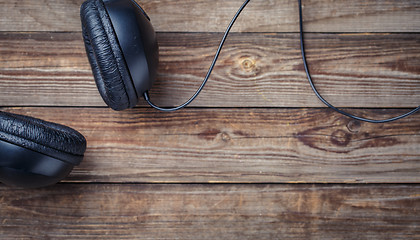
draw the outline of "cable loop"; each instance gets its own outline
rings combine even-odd
[[[306,58],[304,43],[303,21],[302,12],[302,7],[301,0],[298,0],[299,10],[300,43],[302,57],[303,63],[308,80],[311,87],[313,91],[320,101],[322,101],[325,105],[339,113],[356,120],[368,122],[373,123],[382,123],[394,121],[406,117],[415,113],[420,110],[420,106],[404,114],[391,118],[381,120],[377,120],[365,118],[353,115],[334,106],[324,99],[318,91],[315,86],[311,77],[308,66]],[[246,0],[238,10],[232,19],[226,30],[217,50],[213,60],[207,73],[201,85],[189,100],[182,104],[176,107],[168,108],[163,108],[156,105],[151,102],[149,95],[147,91],[144,94],[144,98],[147,103],[152,107],[158,110],[163,111],[170,112],[174,111],[179,110],[185,107],[195,100],[202,90],[210,77],[225,42],[230,31],[240,14],[246,6],[251,0]]]
[[[184,103],[176,107],[169,108],[165,108],[159,107],[151,102],[150,98],[147,91],[144,94],[144,98],[147,103],[152,107],[158,110],[168,112],[179,110],[185,107],[195,100],[195,99],[200,93],[204,87],[210,77],[211,74],[217,61],[224,44],[230,31],[240,14],[246,6],[250,1],[251,0],[246,0],[238,10],[232,19],[225,32],[223,37],[222,38],[210,67],[201,85],[191,98]]]
[[[339,113],[356,120],[363,121],[371,123],[384,123],[394,121],[406,117],[415,113],[420,110],[420,106],[404,114],[391,118],[381,120],[377,120],[360,117],[359,117],[337,108],[331,104],[321,96],[321,95],[317,90],[310,75],[305,53],[304,42],[303,22],[302,11],[302,7],[301,0],[298,0],[299,8],[299,15],[300,37],[300,43],[302,58],[306,74],[310,85],[315,94],[325,105]]]

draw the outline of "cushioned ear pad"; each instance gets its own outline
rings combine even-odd
[[[82,26],[83,36],[88,57],[98,89],[103,99],[108,106],[115,110],[121,110],[135,106],[138,100],[129,71],[124,58],[110,19],[104,5],[103,0],[88,0],[82,4],[80,11]]]
[[[77,166],[80,162],[86,149],[86,140],[80,133],[75,130],[65,126],[53,123],[30,117],[10,113],[0,112],[0,139],[7,142],[38,152],[64,161]]]

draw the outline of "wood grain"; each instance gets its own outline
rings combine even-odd
[[[418,183],[420,179],[420,114],[394,123],[379,125],[358,123],[328,110],[318,109],[191,109],[173,113],[163,113],[150,109],[137,109],[120,112],[99,108],[5,108],[4,111],[28,115],[70,126],[80,131],[88,139],[88,148],[84,162],[75,169],[67,181],[75,182],[100,182],[199,183],[203,182],[244,183],[280,182],[285,183],[305,182],[310,183]],[[357,114],[370,117],[383,118],[402,113],[403,110],[352,110]]]
[[[420,239],[420,114],[389,124],[368,124],[350,120],[325,108],[315,97],[307,84],[299,51],[297,0],[253,0],[235,25],[209,83],[192,107],[176,113],[161,113],[140,104],[138,108],[117,113],[105,107],[97,92],[86,56],[80,32],[79,7],[83,0],[0,0],[0,110],[28,115],[67,125],[80,131],[88,139],[88,149],[84,160],[63,183],[43,189],[25,190],[0,186],[0,239],[282,239]],[[372,1],[354,0],[303,0],[308,60],[316,85],[324,96],[333,103],[361,116],[376,118],[386,118],[400,114],[420,104],[420,1],[376,0]],[[153,102],[168,106],[183,102],[190,96],[202,80],[223,31],[243,0],[138,0],[150,16],[158,35],[161,62],[157,82],[151,93]]]
[[[334,104],[341,107],[413,107],[420,105],[420,67],[417,63],[420,56],[419,34],[308,34],[306,38],[308,59],[313,77],[321,93]],[[225,47],[213,74],[205,89],[192,106],[207,107],[322,107],[322,103],[318,101],[307,83],[300,54],[297,34],[244,34],[232,34]],[[0,33],[0,106],[104,106],[95,85],[86,56],[81,35],[77,33],[10,33]],[[158,79],[151,92],[152,100],[161,105],[168,106],[179,104],[188,99],[200,84],[208,68],[221,34],[209,33],[159,33],[158,37],[160,48],[160,66]]]
[[[359,0],[349,1],[343,0],[335,1],[303,0],[304,10],[305,30],[312,32],[418,32],[420,28],[420,2],[415,0],[385,0],[367,1]],[[211,1],[199,0],[179,0],[175,1],[167,0],[143,0],[137,2],[143,7],[151,18],[156,31],[163,32],[220,32],[224,31],[228,23],[243,1],[239,0],[215,0]],[[0,0],[0,31],[80,31],[79,8],[83,0],[58,0],[54,1],[46,0],[33,1],[29,0]],[[269,1],[263,0],[253,0],[249,5],[234,27],[233,31],[250,32],[296,32],[298,28],[298,9],[296,0]]]
[[[1,227],[0,237],[4,239],[157,239],[330,239],[420,239],[420,185],[241,185],[70,185],[65,184],[39,190],[25,190],[11,189],[0,186]]]

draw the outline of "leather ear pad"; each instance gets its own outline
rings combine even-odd
[[[136,105],[138,100],[129,71],[124,58],[109,16],[102,0],[88,0],[82,4],[80,11],[82,26],[83,36],[88,57],[98,89],[103,99],[108,106],[115,110],[122,110]]]
[[[0,112],[0,140],[8,142],[37,152],[56,158],[74,165],[78,165],[80,162],[86,149],[86,140],[80,133],[75,130],[65,126],[26,116],[2,112]]]

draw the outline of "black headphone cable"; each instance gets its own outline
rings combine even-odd
[[[303,63],[308,80],[311,87],[315,94],[325,105],[339,113],[356,120],[363,121],[371,123],[384,123],[394,121],[406,117],[415,113],[420,110],[420,106],[404,114],[391,118],[381,120],[377,120],[365,118],[353,115],[334,106],[324,99],[321,95],[316,88],[310,75],[305,53],[303,25],[302,8],[301,0],[298,0],[299,10],[300,43],[300,45]],[[144,98],[147,103],[152,107],[158,110],[163,111],[170,112],[182,109],[191,103],[200,93],[204,87],[208,80],[212,72],[217,61],[224,44],[230,31],[240,14],[246,6],[251,0],[246,0],[238,10],[228,26],[220,43],[210,67],[201,85],[191,98],[184,103],[176,107],[169,108],[165,108],[159,107],[152,103],[149,96],[147,90],[144,94]]]
[[[200,93],[204,87],[208,80],[212,72],[217,61],[224,44],[230,31],[240,14],[246,6],[250,1],[251,0],[246,0],[238,10],[232,19],[225,32],[223,37],[222,38],[210,67],[201,85],[191,98],[184,103],[176,107],[170,108],[165,108],[159,107],[154,104],[150,101],[149,95],[147,91],[144,94],[144,98],[147,103],[152,107],[158,110],[168,112],[179,110],[185,107],[195,100],[195,99]]]
[[[298,0],[299,8],[299,16],[300,38],[300,43],[302,58],[306,74],[310,85],[315,94],[325,105],[339,113],[356,120],[363,121],[371,123],[384,123],[394,121],[406,117],[415,113],[420,110],[420,106],[404,114],[391,118],[381,120],[377,120],[360,117],[354,115],[339,109],[331,104],[321,96],[321,95],[317,90],[312,80],[307,63],[306,58],[304,44],[303,20],[302,13],[302,7],[301,0]]]

